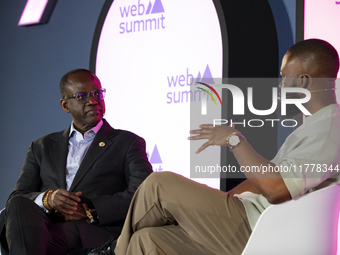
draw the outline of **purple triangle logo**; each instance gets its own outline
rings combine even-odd
[[[155,146],[151,156],[150,161],[151,164],[158,164],[162,163],[162,161],[158,150],[156,144]]]
[[[151,1],[150,0],[146,13],[146,15],[149,14],[152,6]]]
[[[155,13],[159,13],[164,12],[164,10],[161,0],[156,0],[154,4],[153,8],[151,12],[152,14]]]
[[[209,84],[215,84],[215,83],[212,76],[209,66],[208,64],[204,72],[201,82]]]

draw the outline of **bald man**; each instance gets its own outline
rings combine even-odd
[[[228,146],[235,156],[240,166],[263,166],[280,167],[289,166],[302,167],[303,171],[290,172],[258,173],[245,173],[248,179],[227,193],[207,187],[170,172],[153,173],[144,181],[135,194],[132,200],[122,233],[114,251],[116,255],[163,254],[171,255],[180,254],[186,255],[195,254],[217,254],[234,255],[241,254],[248,240],[252,230],[261,213],[271,204],[278,204],[301,196],[309,192],[340,182],[339,171],[328,171],[329,167],[340,166],[340,111],[334,92],[339,63],[339,57],[333,46],[323,40],[313,39],[300,42],[291,47],[283,58],[281,69],[282,80],[280,87],[296,87],[308,89],[311,93],[311,99],[303,106],[312,114],[306,118],[304,123],[289,136],[273,160],[269,161],[256,152],[238,130],[228,126],[201,125],[199,130],[192,130],[190,140],[209,139],[198,149],[197,153],[211,145]],[[90,254],[113,254],[114,245],[108,244]],[[314,164],[318,167],[327,167],[325,171],[305,171],[308,164]],[[305,94],[292,94],[291,97],[302,98]],[[288,113],[294,115],[298,111],[294,109]]]

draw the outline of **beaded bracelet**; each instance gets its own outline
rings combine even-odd
[[[48,199],[50,195],[53,191],[52,189],[47,189],[49,190],[46,190],[44,194],[42,199],[44,207],[48,210],[50,210],[53,208],[49,205],[48,200]]]

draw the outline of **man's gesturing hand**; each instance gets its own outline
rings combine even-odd
[[[48,198],[48,204],[54,209],[64,214],[68,214],[71,215],[78,210],[78,203],[82,200],[78,197],[83,193],[79,191],[79,192],[74,193],[66,190],[61,188],[59,189],[54,191]]]
[[[206,148],[211,145],[216,145],[225,146],[227,145],[226,140],[227,137],[234,132],[235,132],[235,129],[229,126],[215,126],[215,127],[211,124],[204,124],[199,126],[201,128],[197,130],[192,130],[191,129],[190,134],[197,134],[199,135],[187,137],[190,140],[195,140],[208,139],[208,141],[201,146],[196,152],[197,154]]]

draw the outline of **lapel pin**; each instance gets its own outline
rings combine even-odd
[[[104,147],[105,145],[105,143],[104,142],[100,142],[99,145],[100,147]]]

